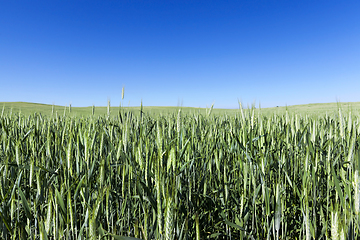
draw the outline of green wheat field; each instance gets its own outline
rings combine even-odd
[[[7,239],[160,239],[172,240],[194,239],[360,239],[360,154],[359,150],[360,138],[360,103],[341,103],[315,104],[270,108],[255,107],[232,109],[169,107],[109,107],[94,107],[80,108],[29,103],[0,103],[0,239]]]

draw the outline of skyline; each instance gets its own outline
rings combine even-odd
[[[214,103],[214,108],[238,108],[238,99],[246,106],[255,102],[256,106],[266,107],[331,102],[359,102],[360,76],[360,15],[360,1],[265,1],[193,1],[189,3],[158,1],[85,1],[20,1],[12,2],[0,0],[0,78],[1,86],[0,102],[35,102],[47,104],[81,106],[106,106],[108,98],[113,106],[118,106],[121,101],[123,106],[139,106],[142,100],[144,106],[164,106],[209,107]],[[122,87],[125,87],[125,99],[121,100]]]

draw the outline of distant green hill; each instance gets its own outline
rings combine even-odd
[[[50,105],[46,104],[22,102],[0,102],[0,111],[7,114],[11,112],[16,114],[20,113],[26,115],[34,114],[35,112],[44,115],[58,114],[59,115],[84,116],[84,117],[92,115],[93,107],[71,107],[71,112],[69,106]],[[265,115],[277,113],[277,114],[281,114],[287,111],[290,113],[305,114],[313,115],[314,114],[324,114],[326,113],[331,114],[336,113],[339,107],[345,112],[351,109],[354,113],[358,113],[360,109],[360,102],[345,102],[343,103],[320,103],[299,105],[272,107],[274,108],[261,108],[261,113]],[[184,113],[198,113],[205,114],[210,110],[205,108],[181,107],[170,107],[148,106],[143,108],[143,113],[159,115],[159,114],[176,113],[180,110]],[[222,109],[214,108],[211,114],[225,114],[232,115],[240,112],[240,109]],[[94,113],[96,116],[103,115],[107,115],[107,107],[101,106],[95,106]],[[122,107],[120,111],[130,111],[134,113],[140,113],[140,107]],[[110,110],[112,116],[117,115],[121,107],[111,107]],[[248,110],[244,109],[245,114]],[[259,111],[259,108],[254,111]]]

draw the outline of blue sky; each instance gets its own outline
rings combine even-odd
[[[12,1],[0,0],[0,101],[22,101],[75,106],[105,106],[109,98],[112,105],[139,106],[142,99],[144,106],[177,106],[206,107],[215,102],[216,108],[238,108],[238,98],[246,105],[260,102],[262,107],[268,107],[311,103],[360,101],[360,1],[341,0],[293,0],[195,1],[153,1],[127,0],[118,1],[53,0],[49,1],[27,0]],[[125,85],[125,99],[121,101],[121,90]]]

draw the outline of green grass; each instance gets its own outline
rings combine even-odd
[[[37,113],[48,116],[52,114],[52,110],[54,106],[54,113],[63,116],[65,111],[66,116],[75,116],[84,117],[92,115],[92,106],[86,107],[71,107],[71,114],[69,111],[69,106],[50,105],[44,104],[21,102],[0,102],[0,111],[3,107],[5,113],[17,113],[21,112],[21,114],[26,115],[30,115],[36,112]],[[149,107],[143,107],[143,111],[144,111],[150,114],[156,115],[172,113],[176,113],[180,108],[185,113],[207,113],[205,108],[179,107],[169,107],[151,106]],[[109,109],[111,110],[111,116],[117,115],[120,109],[123,111],[137,113],[140,111],[140,107],[125,107],[113,106]],[[101,106],[95,106],[95,116],[107,116],[107,107]],[[214,113],[233,113],[237,111],[236,109],[214,109]]]
[[[92,106],[86,107],[72,107],[70,114],[69,110],[69,106],[63,106],[34,103],[20,102],[0,102],[0,110],[4,107],[5,113],[9,113],[11,111],[14,113],[20,113],[26,115],[30,115],[36,112],[45,115],[51,115],[54,106],[54,113],[60,115],[65,115],[84,117],[92,115]],[[287,111],[290,113],[313,115],[323,115],[327,113],[330,114],[337,111],[340,106],[345,111],[350,109],[355,110],[360,110],[360,102],[345,102],[343,103],[321,103],[298,105],[274,107],[272,108],[262,108],[260,112],[264,115],[279,114],[283,114]],[[163,107],[149,106],[142,108],[144,112],[155,115],[172,113],[176,113],[180,108],[184,113],[199,114],[206,114],[207,108],[177,107]],[[233,115],[239,112],[239,109],[222,109],[214,108],[212,111],[213,114],[224,114]],[[95,116],[107,116],[107,107],[101,106],[95,106]],[[137,113],[140,111],[140,107],[122,107],[122,111]],[[111,110],[111,116],[114,116],[118,114],[120,108],[112,105]],[[255,110],[259,112],[259,109]]]
[[[359,218],[360,208],[360,113],[355,106],[347,113],[347,106],[327,114],[310,115],[309,107],[319,112],[323,105],[298,106],[286,113],[284,108],[274,108],[270,113],[254,110],[234,110],[233,114],[203,109],[201,114],[186,108],[179,112],[177,108],[147,108],[142,115],[138,110],[131,114],[124,109],[110,117],[106,116],[106,106],[98,116],[91,116],[91,108],[85,108],[85,117],[74,109],[73,116],[51,115],[51,105],[31,105],[33,109],[43,108],[44,116],[37,114],[9,114],[8,109],[0,118],[0,239],[118,239],[131,240],[120,236],[150,239],[323,239],[345,239],[345,235],[359,240],[360,224]],[[336,103],[328,106],[337,107]],[[18,103],[23,107],[29,105]]]

